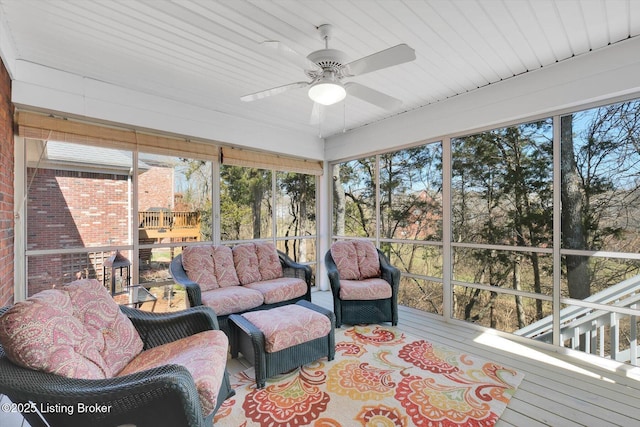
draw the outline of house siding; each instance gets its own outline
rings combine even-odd
[[[11,79],[4,65],[0,60],[0,306],[13,303],[14,291],[14,218],[13,214],[14,208],[14,155],[13,108],[11,101]]]

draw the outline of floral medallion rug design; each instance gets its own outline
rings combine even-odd
[[[302,426],[325,427],[351,427],[355,426],[380,427],[439,426],[443,427],[466,426],[493,426],[501,415],[524,376],[512,369],[426,340],[412,337],[393,327],[370,325],[336,330],[336,358],[329,362],[326,357],[285,374],[269,379],[263,389],[256,389],[253,374],[253,368],[235,375],[230,381],[237,394],[225,402],[218,411],[214,421],[215,427],[289,427]]]

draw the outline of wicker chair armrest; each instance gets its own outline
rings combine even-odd
[[[385,280],[392,286],[393,294],[397,294],[399,288],[400,276],[400,270],[390,264],[387,258],[381,250],[377,249],[380,261],[381,277]]]
[[[220,330],[215,311],[209,307],[204,306],[192,307],[188,309],[175,312],[159,313],[148,312],[124,306],[121,306],[121,310],[127,315],[134,325],[144,343],[144,349],[150,348],[184,338],[206,330]]]
[[[278,253],[285,277],[297,277],[305,280],[309,288],[312,286],[312,269],[307,265],[295,262],[289,256],[279,250]]]
[[[202,305],[201,292],[200,286],[189,278],[182,264],[182,253],[173,258],[169,266],[169,271],[175,283],[184,287],[186,291],[189,303],[191,307],[200,306]]]
[[[204,422],[197,391],[192,378],[186,368],[176,365],[167,365],[125,376],[99,380],[74,379],[23,368],[11,363],[0,348],[0,392],[6,395],[15,403],[22,403],[23,413],[28,420],[37,418],[30,409],[37,409],[51,426],[88,426],[97,427],[129,424],[141,427],[163,425],[203,426]]]
[[[338,298],[340,291],[340,285],[339,272],[331,254],[330,249],[325,255],[325,265],[330,284],[334,298]]]

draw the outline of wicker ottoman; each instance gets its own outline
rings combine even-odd
[[[326,356],[329,360],[333,360],[335,353],[335,339],[334,335],[335,321],[335,313],[303,300],[291,305],[287,305],[267,310],[259,310],[229,317],[232,334],[231,345],[231,354],[234,359],[241,352],[247,360],[253,361],[257,388],[264,388],[266,378],[283,373]]]

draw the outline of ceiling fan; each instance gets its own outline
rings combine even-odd
[[[401,105],[402,101],[376,90],[355,82],[342,82],[344,78],[354,77],[370,72],[415,60],[415,50],[404,43],[350,62],[346,62],[347,58],[345,53],[339,50],[329,48],[329,41],[331,37],[332,27],[329,23],[318,27],[321,36],[325,43],[325,48],[310,53],[306,58],[278,41],[266,41],[261,43],[274,54],[303,68],[305,73],[311,80],[292,83],[242,96],[241,100],[246,102],[253,101],[285,92],[292,89],[307,88],[309,97],[316,103],[327,106],[340,102],[348,95],[356,97],[384,109],[393,110]]]

